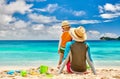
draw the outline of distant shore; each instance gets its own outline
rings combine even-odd
[[[99,39],[101,40],[120,40],[120,37],[116,38],[108,37],[104,37],[104,36]]]

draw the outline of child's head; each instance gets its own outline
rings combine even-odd
[[[61,25],[64,33],[64,31],[69,31],[70,27],[69,22],[67,21],[62,21],[62,25]]]

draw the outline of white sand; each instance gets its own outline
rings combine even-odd
[[[37,74],[37,75],[35,74],[31,75],[33,74],[29,74],[30,70],[34,69],[36,71],[38,67],[32,67],[28,66],[30,67],[26,66],[27,67],[23,66],[25,67],[21,66],[1,66],[0,69],[0,79],[120,79],[120,67],[107,67],[101,68],[103,67],[96,68],[97,75],[95,75],[90,71],[92,70],[87,71],[90,73],[86,74],[70,74],[66,73],[65,69],[63,72],[65,73],[57,74],[57,69],[52,67],[50,67],[48,72],[54,76],[50,77],[49,77],[44,74]],[[26,77],[22,77],[20,74],[20,73],[15,74],[11,75],[7,74],[6,72],[10,70],[27,70],[28,72],[28,73]]]

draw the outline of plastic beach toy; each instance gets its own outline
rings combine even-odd
[[[34,70],[30,70],[29,73],[31,75],[39,75],[40,73],[39,72]]]
[[[40,74],[44,74],[46,77],[51,78],[53,77],[53,75],[49,73],[48,72],[48,66],[42,65],[41,65],[39,69]]]
[[[46,73],[46,77],[52,78],[54,76],[52,74]]]
[[[39,72],[42,74],[46,74],[48,71],[48,66],[42,65],[41,64]]]
[[[13,70],[11,70],[7,72],[7,74],[12,75],[16,72]]]
[[[22,70],[20,74],[22,74],[20,75],[24,77],[27,76],[27,71],[26,70]]]
[[[22,71],[19,70],[15,70],[16,73],[20,73]]]
[[[90,67],[87,63],[87,69],[90,69]]]

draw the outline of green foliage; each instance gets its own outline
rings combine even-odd
[[[99,39],[101,40],[120,40],[120,37],[116,38],[104,37],[104,36]]]

